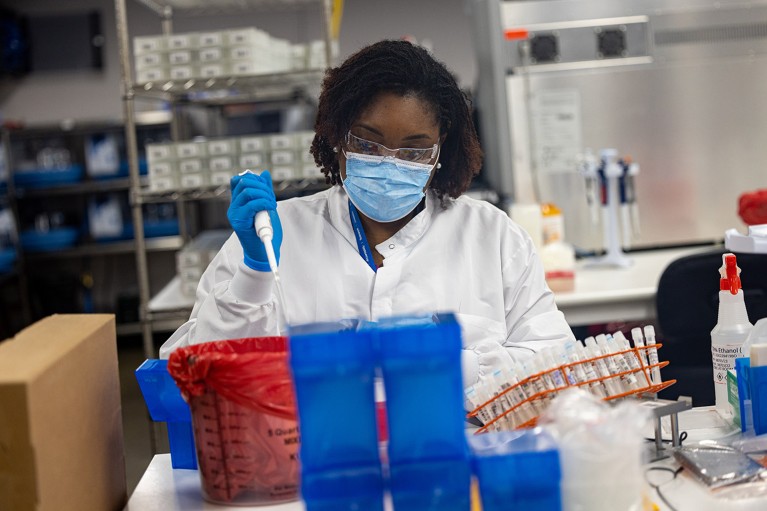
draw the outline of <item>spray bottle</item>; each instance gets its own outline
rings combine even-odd
[[[740,278],[740,269],[737,265],[736,256],[731,253],[725,253],[723,257],[723,264],[720,270],[721,277],[720,282],[718,320],[717,324],[711,333],[716,408],[720,415],[729,416],[732,412],[728,401],[727,386],[727,371],[734,368],[735,359],[743,356],[742,347],[752,327],[748,319]]]

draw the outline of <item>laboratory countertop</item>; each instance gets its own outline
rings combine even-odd
[[[170,454],[161,454],[154,457],[131,497],[125,511],[212,511],[235,510],[284,511],[304,511],[305,507],[301,501],[275,505],[243,507],[235,507],[215,505],[205,502],[202,498],[198,471],[171,469]],[[650,497],[659,507],[659,511],[764,511],[767,507],[767,497],[750,497],[732,492],[726,493],[710,491],[685,470],[673,479],[670,471],[654,470],[661,467],[675,470],[679,466],[671,457],[645,465],[645,476],[648,481],[658,486],[665,500],[654,490],[650,490]],[[679,414],[680,430],[688,433],[687,443],[713,439],[731,438],[739,433],[724,422],[712,407],[700,407]],[[652,444],[648,440],[648,449]]]
[[[593,267],[591,258],[582,259],[577,263],[574,290],[565,292],[555,292],[555,301],[571,326],[608,323],[614,321],[629,321],[648,320],[655,317],[655,298],[658,282],[663,271],[672,261],[684,256],[713,249],[714,245],[703,247],[663,249],[632,253],[628,255],[633,264],[627,268]],[[169,284],[156,295],[149,303],[149,310],[153,312],[162,312],[183,309],[191,310],[195,298],[181,294],[180,280],[175,276]]]
[[[579,261],[576,266],[574,291],[555,292],[555,299],[558,307],[564,314],[569,324],[573,326],[608,323],[614,321],[637,321],[655,318],[655,298],[660,277],[664,270],[672,261],[687,255],[711,250],[716,247],[712,245],[703,247],[661,249],[627,254],[633,264],[626,268],[592,266],[593,258],[586,258]]]

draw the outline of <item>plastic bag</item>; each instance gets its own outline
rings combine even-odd
[[[650,412],[632,400],[623,401],[614,406],[579,388],[572,388],[564,391],[552,401],[549,407],[540,417],[539,424],[554,435],[559,445],[562,470],[562,502],[564,511],[626,511],[640,508],[644,489],[642,463],[643,429],[650,419]]]
[[[265,337],[203,343],[177,349],[169,356],[168,369],[190,406],[203,492],[206,499],[219,503],[255,504],[295,500],[298,494],[298,460],[299,436],[292,382],[289,370],[286,337]]]

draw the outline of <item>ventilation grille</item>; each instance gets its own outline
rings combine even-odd
[[[704,44],[711,44],[731,42],[737,42],[767,38],[767,23],[754,23],[752,24],[743,24],[726,26],[708,27],[679,30],[659,31],[655,33],[655,44],[660,45],[689,44],[697,43]]]

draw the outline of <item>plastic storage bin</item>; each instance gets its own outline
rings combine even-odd
[[[166,422],[167,426],[172,467],[176,469],[197,469],[197,465],[191,421],[191,415],[189,407],[182,397],[180,391],[168,372],[166,360],[151,359],[144,362],[135,372],[138,383],[152,420],[158,422]]]
[[[302,495],[308,511],[383,510],[383,474],[379,455],[374,384],[376,362],[373,332],[357,332],[358,321],[351,321],[294,326],[290,328],[291,367],[294,375],[302,438],[301,454],[302,472]]]
[[[79,236],[79,232],[77,228],[71,227],[58,227],[45,232],[34,230],[28,230],[21,232],[20,237],[21,246],[26,250],[30,252],[43,252],[54,251],[72,247],[76,244]]]
[[[399,511],[447,511],[468,509],[470,504],[470,472],[469,452],[464,429],[463,387],[461,369],[462,344],[460,327],[453,314],[429,315],[398,317],[383,319],[372,326],[378,344],[380,363],[385,386],[389,438],[388,451],[391,493],[395,509]]]
[[[478,479],[483,511],[500,511],[510,509],[517,509],[529,511],[560,511],[562,507],[560,487],[561,471],[557,446],[553,437],[539,428],[533,429],[499,432],[490,432],[472,437],[468,440],[472,451],[472,462],[475,475]]]
[[[299,465],[298,460],[299,438],[292,384],[288,367],[286,337],[266,337],[204,343],[177,349],[169,356],[168,369],[190,405],[203,495],[206,500],[221,504],[252,505],[290,501],[298,498]]]
[[[21,170],[14,173],[14,181],[17,187],[22,188],[42,188],[52,186],[71,184],[79,182],[82,180],[84,173],[84,167],[79,164],[72,164],[61,168],[51,169],[46,168]]]

